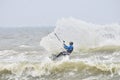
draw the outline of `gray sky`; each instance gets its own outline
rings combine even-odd
[[[120,23],[120,0],[0,0],[0,26],[38,26],[47,25],[47,26],[51,25],[51,26],[55,25],[57,20],[63,18],[63,17],[67,18],[72,17],[86,21],[98,24]]]

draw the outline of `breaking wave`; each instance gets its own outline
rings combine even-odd
[[[59,41],[55,35],[56,33],[57,35],[61,40],[65,40],[66,42],[67,43],[71,41],[75,42],[74,43],[75,49],[74,51],[78,52],[82,49],[89,49],[94,48],[96,49],[98,47],[106,47],[106,45],[108,49],[110,45],[110,49],[115,50],[116,50],[115,48],[119,49],[120,50],[118,47],[114,47],[114,46],[120,46],[120,25],[116,24],[106,25],[98,25],[90,23],[76,19],[72,18],[67,18],[69,19],[64,18],[59,20],[58,19],[56,26],[56,27],[52,33],[48,34],[49,35],[43,38],[42,39],[40,43],[40,45],[41,45],[46,49],[51,52],[54,53],[58,52],[62,50],[62,46],[61,42]],[[113,48],[111,47],[112,46],[113,46]]]
[[[0,79],[4,80],[8,78],[11,79],[28,79],[30,80],[35,79],[39,79],[43,78],[47,79],[49,78],[50,80],[54,79],[54,77],[60,78],[61,77],[57,75],[66,75],[66,77],[74,76],[76,77],[79,76],[83,75],[84,77],[92,75],[96,75],[97,76],[99,74],[110,75],[112,76],[114,74],[118,74],[119,76],[120,72],[120,64],[114,64],[116,65],[108,64],[102,64],[104,63],[98,64],[92,64],[86,63],[82,61],[78,60],[63,60],[58,62],[52,61],[49,60],[49,62],[47,61],[43,63],[44,62],[38,62],[40,63],[36,62],[32,63],[28,62],[12,63],[0,63],[0,76],[6,75]],[[72,78],[74,77],[70,77]],[[73,79],[69,79],[71,80]]]
[[[1,50],[0,53],[0,80],[51,80],[101,80],[119,80],[120,78],[120,49],[120,25],[116,24],[106,25],[98,25],[82,21],[77,19],[71,18],[64,18],[57,21],[56,27],[53,32],[42,38],[40,45],[44,47],[45,49],[39,46],[34,46],[24,45],[20,44],[19,46],[15,48],[11,48],[7,50]],[[74,41],[74,52],[69,56],[61,57],[60,60],[52,61],[48,56],[48,54],[52,54],[57,53],[63,50],[62,45],[62,40],[65,40],[67,45],[70,41]],[[44,33],[48,33],[47,31]]]
[[[62,45],[62,41],[65,40],[67,45],[70,41],[73,41],[74,43],[74,50],[71,56],[70,54],[70,57],[72,58],[67,61],[61,63],[61,61],[59,61],[56,63],[49,64],[49,69],[47,68],[46,70],[50,71],[50,74],[54,73],[54,76],[56,72],[57,73],[65,75],[66,77],[62,78],[67,80],[68,76],[73,76],[69,78],[71,78],[71,80],[75,79],[76,80],[93,80],[93,79],[97,80],[102,79],[109,80],[117,80],[119,79],[120,71],[120,63],[119,65],[120,59],[119,61],[120,53],[120,25],[118,24],[114,24],[98,25],[73,18],[64,18],[57,21],[56,27],[53,32],[42,38],[40,45],[44,47],[50,54],[55,54],[63,50]],[[73,75],[76,77],[78,78],[74,78]],[[50,65],[52,66],[51,68]]]

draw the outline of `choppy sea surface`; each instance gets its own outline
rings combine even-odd
[[[0,28],[0,80],[37,80],[37,78],[35,78],[40,76],[35,76],[35,74],[40,75],[39,70],[36,70],[38,69],[34,67],[38,67],[40,66],[42,61],[44,57],[43,56],[47,54],[47,52],[44,48],[40,46],[40,42],[41,38],[45,36],[51,32],[52,30],[53,32],[53,27],[22,27],[14,28],[16,27],[11,27],[9,28]],[[34,69],[32,73],[30,69]],[[35,69],[36,72],[34,72]]]
[[[97,25],[72,18],[64,19],[64,18],[60,20],[59,19],[55,27],[32,27],[4,28],[0,28],[0,80],[120,80],[120,25],[116,24],[104,25]],[[69,56],[61,57],[60,59],[53,61],[49,56],[53,54],[57,54],[61,51],[63,51],[62,44],[62,40],[65,40],[67,45],[70,41],[74,41],[74,49],[73,53]],[[55,34],[58,36],[60,40],[59,41]]]

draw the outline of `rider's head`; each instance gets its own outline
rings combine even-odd
[[[73,45],[73,42],[69,42],[69,45]]]

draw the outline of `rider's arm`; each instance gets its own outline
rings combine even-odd
[[[65,43],[65,41],[63,41],[64,50],[65,48],[67,51],[68,47]]]
[[[65,44],[63,44],[65,49],[68,49],[68,46]]]

